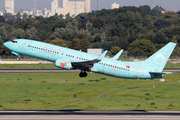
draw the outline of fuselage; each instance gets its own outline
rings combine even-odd
[[[6,42],[5,45],[7,47],[14,52],[19,53],[17,54],[25,55],[41,59],[52,62],[54,62],[58,59],[67,60],[71,62],[78,62],[89,61],[98,58],[99,56],[83,52],[67,48],[54,45],[42,42],[31,40],[22,39],[18,39],[17,42],[17,43],[10,42]],[[142,67],[138,66],[138,67],[132,63],[130,62],[124,62],[116,60],[109,58],[103,57],[105,58],[97,63],[94,64],[94,65],[91,69],[87,70],[86,71],[99,73],[116,77],[124,78],[143,79],[151,79],[152,77],[146,69],[139,69]],[[78,68],[76,69],[80,69],[82,68]]]

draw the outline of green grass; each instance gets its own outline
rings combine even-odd
[[[40,59],[34,58],[21,58],[21,61],[40,61]],[[12,58],[10,58],[8,59],[0,59],[2,61],[18,61],[14,58],[11,59]]]
[[[131,58],[121,58],[118,60],[125,61],[130,61],[133,59]],[[139,61],[144,61],[146,59],[144,58],[134,58],[133,60],[136,61],[136,60]]]
[[[167,63],[165,67],[166,68],[180,68],[180,63],[172,64],[174,63]]]
[[[36,73],[32,74],[0,74],[0,110],[155,110],[176,111],[180,110],[180,101],[179,103],[180,95],[180,74],[174,73],[176,74],[165,75],[166,82],[162,82],[158,79],[148,81],[144,80],[135,80],[115,78],[98,74],[89,74],[87,78],[79,78],[77,73],[62,73],[38,74]],[[102,98],[102,94],[108,94],[108,98]],[[75,94],[79,97],[76,98],[72,98],[73,94]],[[155,85],[155,88],[152,86]]]
[[[56,67],[54,67],[56,66],[52,63],[48,63],[50,64],[0,64],[0,69],[60,69]]]
[[[50,64],[0,64],[0,69],[60,69],[56,67],[54,67],[56,66],[52,63],[48,63]],[[165,67],[166,68],[180,68],[180,63],[175,64],[171,63],[167,63]]]

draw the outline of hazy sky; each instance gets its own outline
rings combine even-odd
[[[179,11],[180,9],[180,0],[99,0],[99,9],[100,9],[104,8],[109,9],[111,8],[111,4],[115,2],[119,4],[121,5],[119,6],[135,6],[139,7],[141,5],[148,5],[152,8],[153,6],[158,4],[162,6],[166,10],[174,11]],[[33,5],[33,0],[15,0],[15,9],[16,11],[22,9],[24,10],[31,9]],[[37,6],[42,9],[45,8],[51,9],[51,2],[54,0],[37,0]],[[96,10],[97,8],[97,0],[91,0],[91,8],[92,10]],[[0,10],[5,7],[4,2],[5,0],[0,0]],[[62,6],[62,0],[59,0],[59,6]],[[85,1],[83,0],[68,0],[71,1]]]

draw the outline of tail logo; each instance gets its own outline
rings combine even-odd
[[[159,65],[160,65],[164,64],[166,60],[165,61],[165,56],[162,54],[157,54],[156,56],[155,54],[154,61],[155,63]]]

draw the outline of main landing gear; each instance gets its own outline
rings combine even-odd
[[[20,56],[17,56],[16,60],[19,61],[20,60]]]
[[[81,74],[80,72],[79,77],[84,78],[82,77],[87,77],[87,73],[85,71],[81,71]]]

